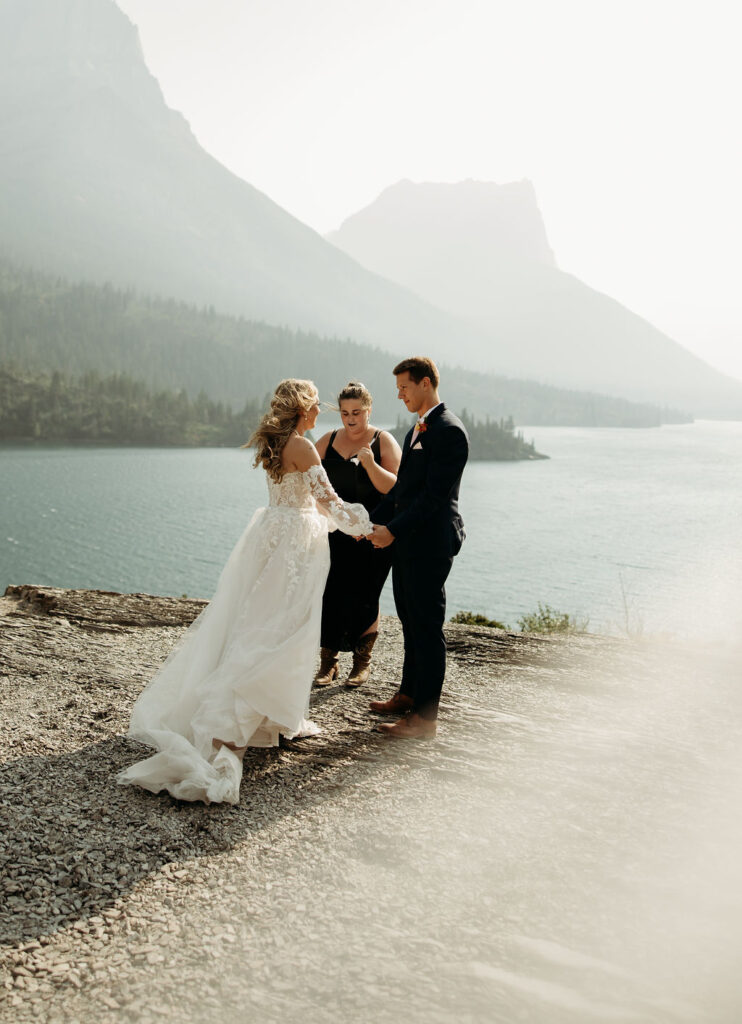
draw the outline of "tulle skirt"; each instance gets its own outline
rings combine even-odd
[[[317,509],[272,506],[257,511],[232,552],[222,572],[212,601],[199,616],[135,703],[128,735],[157,749],[154,755],[118,773],[119,784],[135,784],[153,792],[165,790],[181,800],[238,803],[242,766],[241,758],[216,740],[236,746],[277,746],[279,734],[291,737],[320,731],[306,717],[320,635],[322,596],[329,568],[328,521]]]

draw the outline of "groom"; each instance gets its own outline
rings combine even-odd
[[[406,436],[396,483],[373,512],[374,530],[370,539],[376,549],[393,545],[393,593],[404,636],[404,662],[399,690],[386,702],[371,702],[370,708],[377,713],[402,716],[395,723],[382,725],[378,728],[393,738],[422,738],[435,736],[437,713],[446,668],[446,647],[443,632],[445,613],[445,582],[466,533],[458,510],[459,485],[469,450],[468,437],[461,421],[445,407],[438,395],[439,373],[431,358],[411,356],[394,367],[398,395],[409,411],[419,414],[417,423]]]

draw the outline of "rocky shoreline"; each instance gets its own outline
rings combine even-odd
[[[0,603],[0,965],[0,1020],[11,1022],[206,1021],[224,1013],[238,1020],[397,1021],[574,1020],[574,1008],[548,998],[543,1016],[526,1014],[534,999],[513,980],[528,917],[534,931],[541,897],[575,899],[571,870],[586,870],[579,890],[596,883],[589,870],[597,851],[560,824],[567,808],[573,825],[596,812],[606,794],[586,792],[581,805],[572,742],[556,758],[555,740],[587,720],[622,715],[628,695],[665,677],[669,653],[594,636],[549,639],[465,626],[447,626],[450,657],[440,736],[434,743],[396,744],[377,733],[367,700],[393,692],[400,660],[401,636],[398,620],[385,617],[370,683],[359,692],[333,687],[313,694],[312,715],[324,730],[320,736],[247,753],[241,801],[237,807],[191,805],[115,785],[114,774],[144,751],[125,735],[131,703],[204,603],[191,600],[25,586],[8,588]],[[606,972],[599,997],[619,1007],[636,996],[637,983]],[[675,674],[696,672],[696,661],[683,652],[673,654]],[[612,800],[635,802],[635,778],[625,794],[619,772]],[[558,864],[547,853],[554,828],[563,846]],[[577,937],[564,927],[558,941],[574,945]],[[591,943],[609,959],[608,939]],[[550,962],[546,975],[554,985],[559,966]],[[587,1005],[599,996],[574,990]],[[640,832],[651,821],[638,809]]]

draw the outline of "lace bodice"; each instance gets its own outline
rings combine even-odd
[[[354,536],[370,534],[373,529],[367,510],[360,504],[341,501],[333,488],[322,465],[314,465],[304,472],[296,471],[286,473],[279,483],[268,477],[269,501],[269,508],[291,508],[301,510],[312,510],[316,508],[330,519],[334,527]]]

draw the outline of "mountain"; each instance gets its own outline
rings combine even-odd
[[[135,27],[111,0],[0,0],[0,253],[24,265],[50,269],[72,277],[139,288],[271,322],[379,344],[401,354],[422,343],[437,354],[460,333],[475,333],[400,287],[371,274],[244,181],[232,174],[201,148],[183,117],[166,107],[159,85],[146,68]]]
[[[475,181],[447,184],[416,183],[404,180],[385,190],[372,204],[346,220],[338,231],[328,234],[328,239],[373,271],[394,280],[405,282],[405,286],[424,296],[439,290],[435,303],[468,316],[486,315],[491,309],[493,292],[499,279],[517,266],[524,277],[535,266],[557,268],[532,184],[528,180],[501,185]]]
[[[501,185],[476,181],[447,184],[400,182],[384,191],[372,204],[349,218],[328,239],[372,271],[402,285],[457,316],[466,317],[489,340],[478,354],[480,365],[502,373],[541,380],[558,385],[624,395],[639,401],[663,401],[692,410],[696,415],[742,417],[742,383],[719,373],[624,306],[557,268],[531,182],[524,181]]]
[[[159,86],[145,65],[135,27],[111,0],[0,0],[0,255],[21,265],[47,269],[70,278],[134,288],[296,330],[377,346],[396,356],[422,350],[441,362],[561,383],[575,389],[599,378],[616,395],[625,387],[643,400],[713,415],[725,413],[723,379],[617,304],[556,270],[543,227],[528,210],[536,200],[515,190],[492,214],[479,241],[475,233],[430,269],[450,280],[475,281],[498,295],[493,312],[467,304],[464,291],[449,310],[438,308],[450,295],[442,279],[439,297],[431,283],[420,294],[369,269],[278,207],[269,198],[227,170],[201,148],[183,117],[166,106]],[[501,238],[500,276],[495,278],[487,256],[493,237]],[[688,388],[678,366],[690,358],[696,389]],[[513,266],[531,268],[508,283],[504,272]],[[391,245],[395,224],[389,223],[385,237]],[[444,220],[429,206],[430,223]],[[624,360],[623,373],[613,373],[614,363]],[[742,385],[732,385],[731,405]],[[612,375],[600,369],[605,357]]]
[[[125,375],[154,391],[185,391],[194,397],[200,392],[240,410],[250,399],[262,403],[280,378],[290,373],[315,380],[324,399],[332,399],[347,380],[362,378],[375,397],[374,415],[380,422],[393,423],[402,407],[396,397],[390,355],[377,348],[218,314],[212,309],[199,309],[171,299],[159,299],[100,285],[67,281],[36,271],[24,270],[0,259],[0,366],[34,379],[58,371],[70,377],[81,377],[92,371],[100,376]],[[480,418],[514,418],[516,423],[601,426],[651,426],[688,420],[682,414],[608,397],[575,392],[444,366],[447,402],[456,410],[467,410]]]

